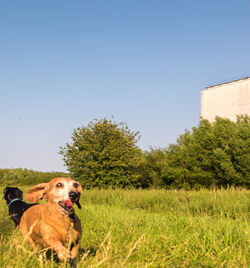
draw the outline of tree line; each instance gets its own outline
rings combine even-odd
[[[61,148],[60,152],[63,156],[65,163],[73,177],[80,179],[84,187],[88,188],[95,187],[105,188],[110,187],[129,187],[144,188],[151,187],[197,189],[202,188],[235,186],[236,187],[250,187],[250,174],[249,170],[250,156],[250,116],[239,116],[236,122],[217,117],[215,122],[212,123],[202,118],[199,125],[179,136],[175,144],[171,144],[165,148],[152,148],[148,151],[142,151],[136,144],[140,137],[138,132],[131,131],[125,123],[117,123],[111,120],[104,119],[92,121],[86,126],[75,129],[72,135],[72,142]]]
[[[187,131],[178,138],[176,143],[170,145],[164,149],[153,149],[145,154],[147,161],[147,169],[146,173],[149,177],[150,182],[154,185],[158,185],[161,187],[166,187],[192,189],[233,186],[250,188],[250,116],[238,117],[237,122],[233,122],[227,119],[217,117],[215,122],[211,123],[207,120],[201,120],[199,127],[193,127],[191,131]]]
[[[29,185],[33,185],[38,184],[43,182],[47,182],[56,177],[69,177],[69,173],[57,172],[41,172],[27,169],[17,168],[15,169],[0,169],[0,186],[12,186]]]
[[[92,121],[88,125],[74,129],[71,138],[71,142],[60,148],[59,152],[62,156],[69,173],[52,172],[46,173],[33,171],[25,169],[0,170],[0,185],[13,184],[26,185],[49,181],[52,177],[70,176],[79,180],[84,188],[88,189],[93,187],[104,188],[146,188],[151,187],[171,189],[193,189],[234,186],[250,188],[250,116],[239,116],[236,122],[218,117],[213,123],[201,118],[199,125],[179,136],[174,144],[170,144],[165,148],[152,148],[147,151],[143,151],[136,145],[140,137],[140,132],[131,131],[125,122],[118,123],[105,118]]]

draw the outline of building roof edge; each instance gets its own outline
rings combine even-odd
[[[230,81],[216,84],[209,86],[206,87],[206,89],[207,89],[218,86],[231,83],[239,81],[244,80],[250,79],[250,77],[248,76],[243,78],[242,78]]]

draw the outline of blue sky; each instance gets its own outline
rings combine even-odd
[[[142,149],[147,150],[151,147],[165,147],[174,142],[179,135],[199,123],[200,109],[200,91],[209,85],[250,75],[250,1],[210,0],[211,1],[125,0],[52,1],[0,0],[0,168],[15,168],[19,167],[45,171],[66,171],[62,158],[58,153],[60,147],[69,142],[74,128],[87,125],[92,119],[111,118],[112,114],[117,122],[125,121],[132,130],[141,132],[141,138],[138,144]]]

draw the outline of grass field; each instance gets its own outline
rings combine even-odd
[[[250,259],[249,215],[250,197],[250,191],[230,189],[214,191],[205,190],[195,191],[135,190],[96,190],[84,191],[81,198],[82,210],[75,209],[81,220],[83,229],[82,245],[83,252],[78,261],[78,267],[249,267]],[[19,230],[14,228],[14,223],[9,219],[7,206],[2,199],[3,188],[0,188],[1,193],[0,210],[0,267],[67,267],[65,263],[57,262],[51,258],[46,261],[36,257],[29,246],[24,242]],[[28,187],[19,187],[25,191]]]

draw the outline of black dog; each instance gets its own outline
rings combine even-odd
[[[26,210],[32,206],[37,205],[36,203],[34,204],[27,204],[26,202],[22,201],[23,199],[23,193],[19,188],[15,187],[6,187],[4,190],[4,197],[3,197],[6,201],[7,204],[9,208],[9,215],[13,220],[16,226],[20,224],[20,221],[21,217]]]

